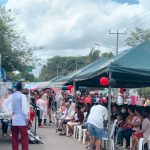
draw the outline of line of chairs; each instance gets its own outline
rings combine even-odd
[[[138,150],[145,150],[144,147],[145,144],[148,144],[148,150],[150,150],[150,135],[148,139],[149,140],[146,140],[143,138],[140,139],[138,145]],[[125,150],[126,146],[126,140],[124,137],[123,142],[123,147]],[[130,137],[130,149],[132,146],[132,137]],[[117,135],[115,138],[115,144],[117,144]]]
[[[82,125],[76,125],[78,126],[74,126],[74,132],[73,137],[74,139],[78,139],[78,141],[84,143],[82,144],[86,144],[86,137],[87,139],[86,135],[87,129],[82,129]],[[115,150],[115,145],[117,142],[117,135],[115,138],[114,134],[116,126],[117,120],[115,120],[111,126],[110,134],[111,142],[111,150]],[[145,141],[145,139],[143,138],[140,139],[138,145],[138,150],[144,150],[144,146],[147,142],[148,146],[148,150],[150,150],[150,136],[148,140],[149,141]],[[105,144],[107,149],[107,146],[108,138],[103,138],[102,141],[102,147],[105,147]],[[123,139],[123,147],[125,150],[126,146],[126,141],[127,140]],[[67,137],[69,134],[69,130],[67,126],[66,128],[66,133]],[[130,137],[130,149],[132,144],[132,139]],[[55,118],[55,115],[53,113],[54,117],[53,115],[54,118],[52,119],[56,121],[53,121],[56,123],[57,122]],[[86,114],[83,115],[86,116]]]
[[[78,141],[83,143],[84,145],[86,142],[86,135],[87,129],[82,129],[82,125],[76,125],[78,126],[74,126],[74,131],[73,138],[78,139]],[[112,125],[111,128],[110,134],[111,140],[111,150],[115,150],[114,139],[114,134],[117,121],[118,120],[115,120]],[[103,148],[106,144],[106,148],[107,146],[108,138],[103,138],[102,141],[102,146]],[[67,133],[66,133],[68,137],[69,132],[67,127]]]
[[[140,139],[139,142],[138,146],[139,150],[144,150],[144,146],[147,142],[148,146],[147,144],[148,148],[148,150],[150,150],[150,137],[149,135],[148,141],[144,141],[146,140],[143,138]]]
[[[86,142],[86,135],[87,129],[82,129],[82,125],[76,125],[78,126],[74,126],[74,132],[73,137],[74,139],[78,139],[78,141],[83,143],[84,145]],[[115,150],[115,144],[117,143],[117,139],[114,135],[115,130],[117,121],[116,119],[111,126],[110,134],[111,142],[111,150]],[[148,140],[149,141],[145,141],[144,137],[143,139],[142,137],[139,141],[138,148],[138,150],[145,150],[144,147],[144,146],[147,142],[148,146],[148,150],[150,150],[150,136]],[[108,138],[103,138],[102,141],[102,146],[104,149],[105,145],[107,149],[107,146]],[[125,150],[126,146],[126,141],[124,138],[123,143],[123,147]],[[131,142],[130,146],[130,148],[132,144],[132,140],[130,137],[130,144]],[[67,127],[67,133],[66,133],[68,137],[69,132]]]
[[[144,145],[147,144],[148,150],[150,150],[150,135],[148,139],[148,140],[143,139],[145,138],[140,138],[138,145],[138,150],[145,150]],[[127,140],[123,139],[123,148],[126,148],[126,141]],[[130,136],[130,149],[132,146],[132,139]],[[115,144],[117,141],[116,139]]]

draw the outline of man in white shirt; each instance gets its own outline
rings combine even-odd
[[[104,136],[105,138],[104,124],[108,119],[108,112],[106,108],[104,106],[100,105],[96,105],[92,107],[90,111],[90,113],[88,117],[87,124],[88,122],[88,129],[90,136],[90,144],[92,149],[94,145],[94,141],[96,140],[95,147],[96,145],[96,150],[100,150],[101,140]]]
[[[19,82],[16,87],[17,91],[11,96],[12,98],[12,129],[12,150],[19,150],[19,145],[18,141],[19,133],[20,131],[21,137],[22,150],[28,150],[28,136],[27,132],[28,118],[28,103],[25,95],[21,93],[22,89],[22,84],[23,83]]]

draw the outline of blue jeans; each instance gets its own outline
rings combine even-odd
[[[123,136],[126,140],[127,141],[127,145],[130,145],[130,138],[135,131],[131,129],[127,129],[123,131]]]
[[[88,124],[88,130],[91,138],[92,137],[98,139],[106,138],[107,137],[107,133],[104,132],[106,131],[102,128],[101,130],[101,128],[97,128],[96,126],[92,124]]]
[[[2,130],[3,134],[7,134],[8,126],[9,122],[4,120],[1,121],[2,125]]]
[[[117,131],[116,137],[117,135],[117,141],[121,143],[123,142],[123,131],[127,130],[125,129],[120,127]]]

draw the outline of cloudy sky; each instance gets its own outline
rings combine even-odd
[[[121,32],[127,32],[127,35],[120,35],[119,40],[119,46],[120,50],[127,46],[125,44],[125,39],[129,36],[130,32],[137,26],[143,28],[148,28],[150,21],[150,0],[2,0],[6,2],[6,8],[11,8],[13,12],[16,16],[16,21],[19,28],[24,31],[24,34],[31,46],[35,47],[34,55],[40,57],[43,63],[46,62],[46,59],[57,55],[63,56],[80,55],[84,55],[88,54],[91,48],[96,43],[101,44],[100,49],[107,49],[111,51],[115,52],[116,40],[116,35],[109,35],[109,29],[112,32],[116,32],[117,28]]]

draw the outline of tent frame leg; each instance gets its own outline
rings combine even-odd
[[[110,135],[111,121],[111,85],[109,84],[108,88],[109,90],[108,95],[109,93],[108,106],[108,150],[111,150],[111,139]],[[110,72],[109,72],[109,79],[110,81],[112,77],[112,73]]]
[[[75,103],[77,103],[76,94],[76,83],[77,82],[73,81],[74,91]]]

